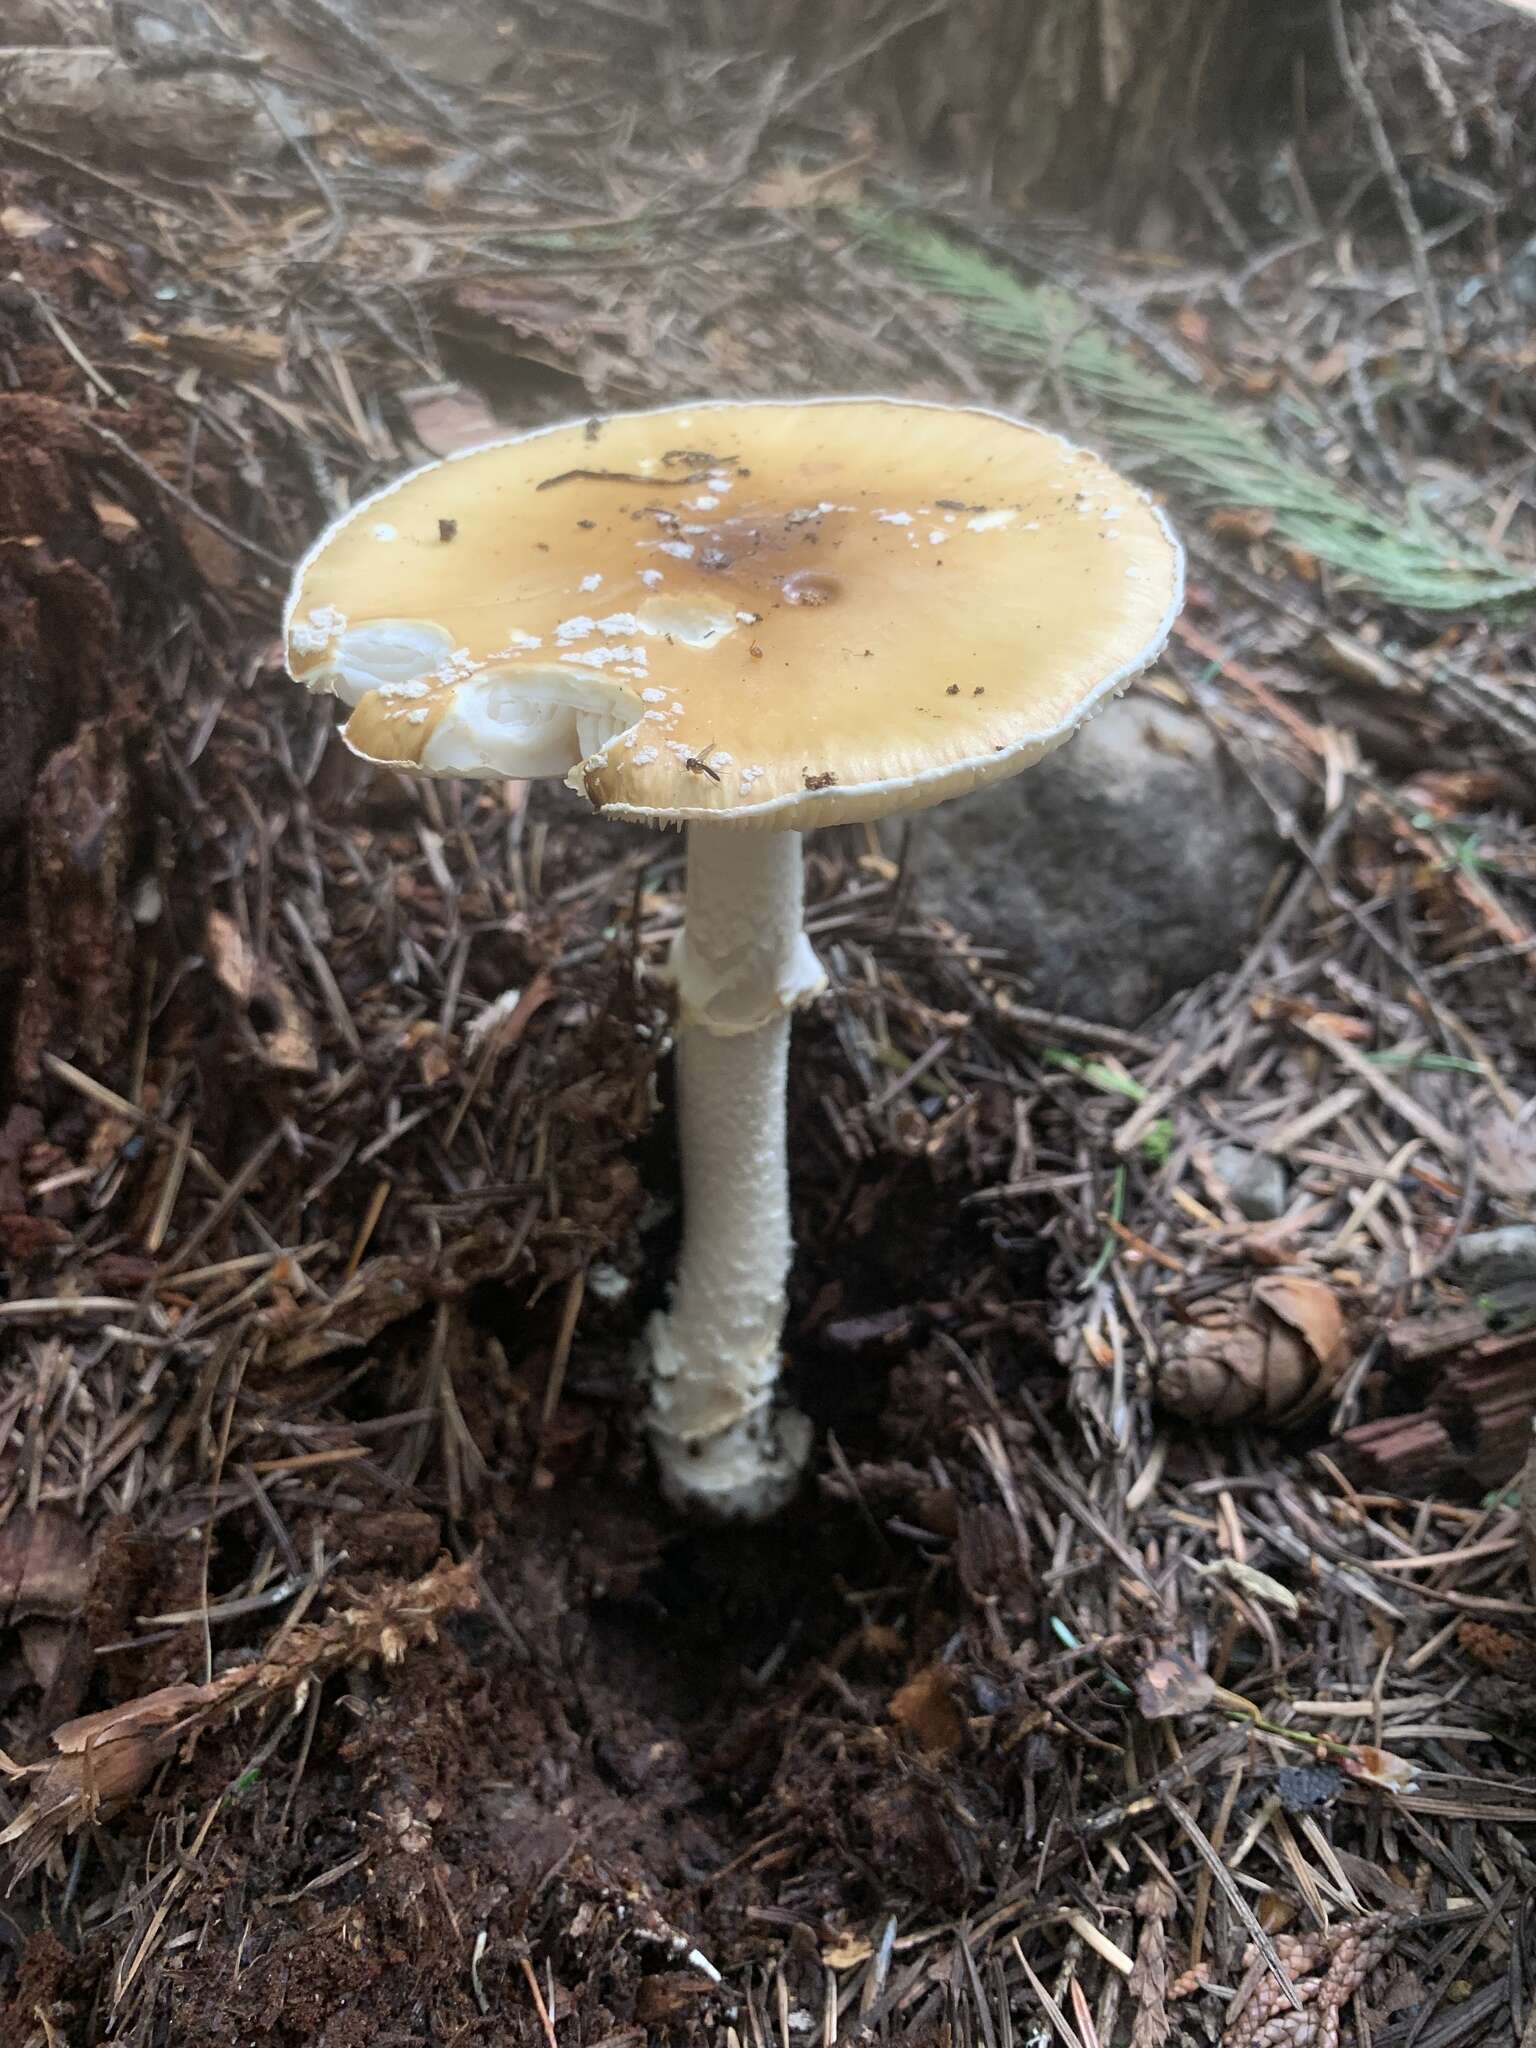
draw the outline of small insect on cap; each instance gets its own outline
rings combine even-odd
[[[982,410],[873,399],[698,404],[546,429],[436,462],[368,499],[325,533],[300,568],[286,615],[288,660],[295,678],[351,707],[344,738],[362,756],[446,777],[563,776],[604,812],[632,819],[807,828],[924,806],[1010,775],[1050,750],[1160,652],[1182,597],[1182,552],[1155,506],[1097,459],[1046,432]]]

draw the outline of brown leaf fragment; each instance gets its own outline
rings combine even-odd
[[[48,232],[55,224],[49,216],[23,205],[12,204],[0,208],[0,232],[18,242],[32,240]]]
[[[0,1250],[6,1260],[17,1266],[21,1266],[70,1241],[70,1232],[54,1219],[18,1211],[0,1211]]]
[[[1396,1793],[1410,1792],[1417,1788],[1420,1774],[1418,1767],[1410,1760],[1370,1744],[1359,1744],[1340,1760],[1345,1773],[1359,1782]]]
[[[1313,384],[1324,388],[1331,387],[1346,375],[1351,365],[1352,351],[1346,344],[1339,344],[1315,359],[1307,368],[1306,373]]]
[[[430,455],[444,456],[495,438],[502,428],[486,402],[466,387],[437,387],[405,392],[402,398],[414,437]]]
[[[110,540],[116,541],[130,539],[142,531],[141,523],[137,516],[116,501],[100,495],[92,495],[91,505],[104,534]]]
[[[655,2025],[684,2013],[695,2001],[715,1990],[711,1980],[695,1972],[681,1971],[663,1971],[650,1974],[641,1979],[636,2005],[636,2019],[644,2025]]]
[[[1262,539],[1272,531],[1274,524],[1274,514],[1270,509],[1261,507],[1217,508],[1207,516],[1205,524],[1214,537],[1245,542],[1253,542]]]
[[[23,1660],[34,1681],[40,1689],[47,1691],[58,1679],[77,1634],[67,1623],[45,1619],[32,1619],[21,1624],[17,1633]],[[89,1652],[82,1642],[81,1653],[88,1658]]]
[[[184,1683],[170,1685],[135,1700],[70,1721],[54,1731],[52,1741],[63,1757],[102,1755],[115,1744],[156,1736],[166,1727],[184,1721],[197,1708],[210,1705],[220,1697],[220,1680],[204,1685]]]
[[[429,162],[436,153],[437,146],[431,138],[415,130],[384,122],[372,122],[354,125],[349,138],[350,142],[380,162],[395,164],[404,163],[411,164]]]
[[[1317,556],[1306,549],[1293,545],[1287,545],[1281,550],[1285,560],[1295,574],[1304,581],[1315,584],[1320,580],[1321,571]]]
[[[1330,1385],[1348,1360],[1348,1333],[1338,1299],[1332,1289],[1320,1281],[1293,1274],[1274,1273],[1254,1282],[1253,1296],[1303,1337]]]
[[[954,1699],[952,1675],[946,1666],[936,1663],[926,1666],[901,1686],[891,1698],[888,1710],[891,1719],[917,1742],[924,1751],[933,1756],[951,1755],[959,1747],[964,1735],[964,1719]]]
[[[1486,1668],[1500,1675],[1523,1681],[1536,1682],[1536,1640],[1520,1636],[1488,1622],[1468,1618],[1458,1625],[1457,1645]]]
[[[737,203],[746,208],[766,210],[796,210],[856,203],[861,195],[863,155],[839,163],[814,168],[787,163],[779,164],[752,181],[741,193]]]
[[[423,1085],[434,1088],[452,1072],[453,1062],[440,1026],[432,1020],[417,1020],[403,1035],[403,1042],[415,1055]]]
[[[1151,1659],[1139,1673],[1136,1684],[1136,1695],[1139,1708],[1146,1719],[1164,1719],[1199,1712],[1211,1703],[1215,1692],[1214,1680],[1178,1648],[1166,1647]]]

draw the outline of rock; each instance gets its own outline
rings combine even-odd
[[[1053,755],[1004,784],[937,807],[916,819],[913,849],[920,900],[983,945],[1004,948],[1028,973],[1030,1002],[1100,1021],[1133,1026],[1179,990],[1237,962],[1255,935],[1284,848],[1268,807],[1219,749],[1203,720],[1140,692],[1116,701]]]
[[[1523,1282],[1536,1282],[1536,1225],[1512,1225],[1464,1235],[1457,1241],[1453,1255],[1454,1268],[1468,1286],[1479,1291],[1488,1291]]]
[[[1214,1149],[1211,1162],[1215,1173],[1226,1183],[1234,1205],[1248,1220],[1257,1222],[1274,1221],[1284,1214],[1289,1196],[1289,1184],[1286,1170],[1277,1158],[1228,1142]]]

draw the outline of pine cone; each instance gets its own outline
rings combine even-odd
[[[1233,2014],[1223,2038],[1223,2048],[1340,2048],[1342,2008],[1390,1953],[1403,1923],[1395,1915],[1377,1914],[1322,1933],[1276,1937],[1273,1947],[1291,1975],[1301,2008],[1293,2008],[1275,1978],[1262,1977],[1245,2004]],[[1254,1961],[1251,1948],[1244,1961]]]
[[[1318,1407],[1339,1379],[1349,1357],[1348,1331],[1337,1296],[1323,1282],[1297,1275],[1271,1274],[1254,1282],[1245,1299],[1231,1294],[1216,1298],[1200,1319],[1172,1337],[1156,1378],[1157,1399],[1165,1410],[1186,1418],[1226,1423],[1252,1418],[1278,1423],[1295,1421]]]

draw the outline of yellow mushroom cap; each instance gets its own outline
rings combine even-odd
[[[298,680],[348,702],[347,744],[368,758],[447,776],[563,775],[601,810],[625,818],[805,828],[921,807],[1012,774],[1050,750],[1160,652],[1182,600],[1182,552],[1158,509],[1096,457],[1047,432],[981,409],[857,398],[703,403],[554,427],[452,456],[375,493],[325,533],[299,568],[286,615],[288,666]]]

